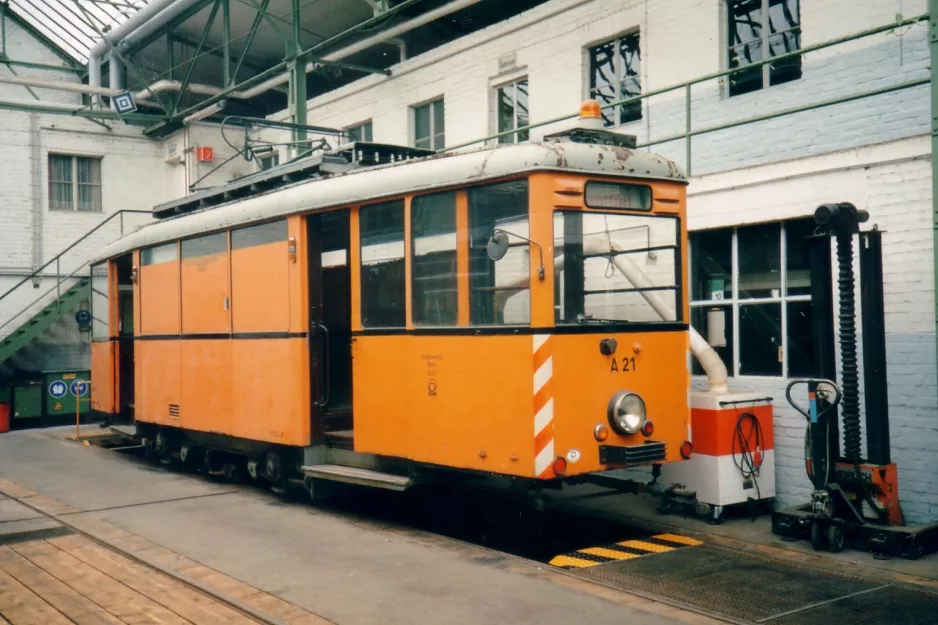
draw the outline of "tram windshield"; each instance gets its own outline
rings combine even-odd
[[[672,322],[681,320],[680,277],[680,231],[678,219],[674,217],[574,211],[555,212],[554,224],[555,250],[555,320],[557,324],[636,323]]]

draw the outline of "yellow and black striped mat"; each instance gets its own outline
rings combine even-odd
[[[555,556],[549,563],[553,566],[570,569],[575,568],[583,568],[612,562],[632,559],[648,555],[673,551],[678,549],[701,545],[701,541],[673,534],[662,534],[642,539],[627,540],[609,545],[585,548]]]

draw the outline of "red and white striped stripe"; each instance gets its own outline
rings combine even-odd
[[[553,414],[554,406],[552,386],[552,360],[551,349],[552,345],[551,336],[546,334],[533,335],[533,407],[534,421],[535,457],[534,462],[535,476],[539,478],[549,478],[554,455],[554,435]]]

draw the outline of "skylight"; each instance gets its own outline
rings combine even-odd
[[[8,5],[11,11],[20,17],[64,51],[82,64],[87,63],[90,50],[101,38],[98,32],[106,32],[117,27],[137,11],[148,4],[151,0],[0,0],[0,3]]]

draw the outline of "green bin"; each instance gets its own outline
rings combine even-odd
[[[45,372],[43,393],[45,397],[45,415],[55,421],[55,417],[69,415],[74,418],[76,411],[76,393],[78,381],[84,381],[84,387],[80,402],[80,413],[85,416],[90,410],[91,406],[90,401],[91,394],[90,385],[90,370],[73,370],[71,371],[63,371]]]
[[[43,415],[43,388],[41,379],[18,381],[13,388],[13,427],[29,427],[24,420],[35,419],[39,422]]]

